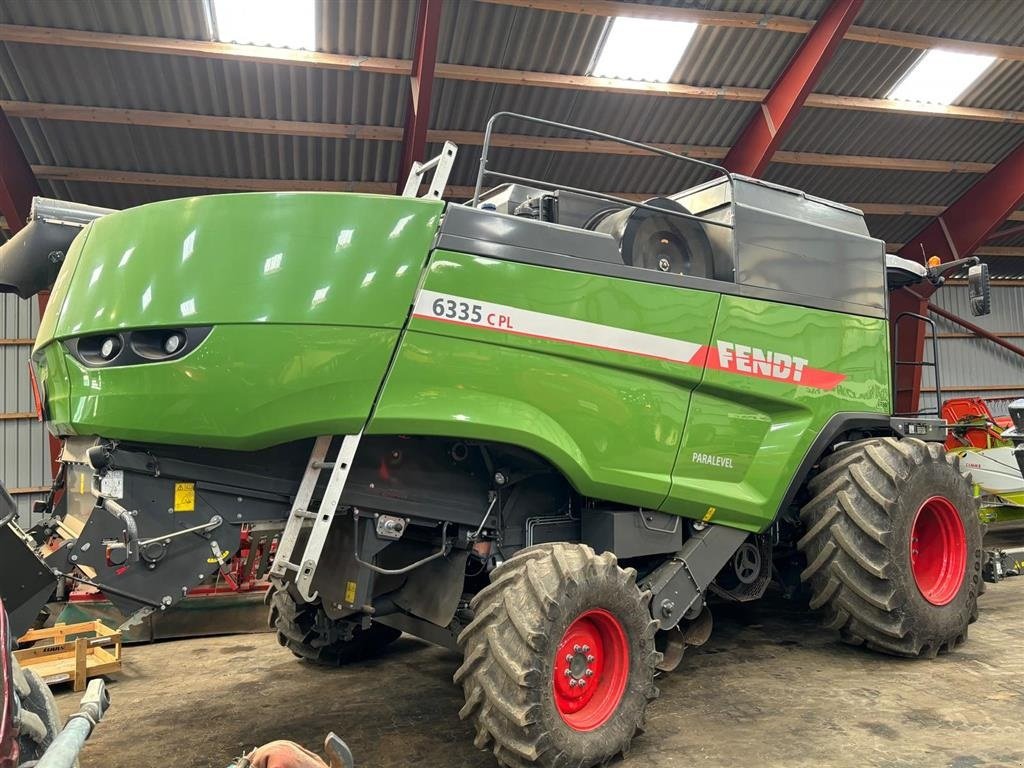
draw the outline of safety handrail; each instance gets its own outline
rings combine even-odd
[[[893,347],[896,351],[900,348],[899,339],[900,321],[910,319],[924,324],[929,327],[932,346],[932,361],[901,360],[895,355],[893,362],[893,392],[897,395],[895,384],[897,379],[896,372],[900,366],[907,366],[923,368],[930,367],[934,370],[936,405],[934,412],[930,410],[919,410],[915,412],[901,413],[893,413],[898,417],[914,417],[930,415],[941,417],[942,394],[940,378],[940,367],[938,353],[938,343],[935,322],[929,317],[916,313],[907,311],[897,315],[893,322]]]
[[[517,120],[560,129],[626,145],[680,161],[694,164],[718,172],[726,177],[731,190],[733,186],[733,175],[723,166],[689,157],[655,146],[581,127],[512,112],[505,111],[494,114],[487,122],[477,178],[472,201],[473,208],[478,205],[485,176],[536,186],[545,189],[568,191],[607,201],[686,219],[698,220],[702,223],[729,229],[734,229],[732,224],[707,219],[691,214],[660,208],[613,195],[500,172],[488,169],[488,158],[493,127],[502,118]]]

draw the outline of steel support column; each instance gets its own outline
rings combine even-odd
[[[429,119],[442,5],[442,0],[419,0],[417,15],[415,50],[410,78],[410,88],[405,119],[396,195],[402,193],[405,180],[414,161],[424,159]]]
[[[21,150],[9,120],[0,108],[0,213],[4,216],[12,235],[27,225],[31,207],[32,198],[41,194],[37,181],[26,158]],[[61,443],[52,435],[48,435],[51,464],[51,473],[56,474]],[[44,292],[37,295],[40,317],[45,311],[49,294]]]
[[[1024,200],[1024,143],[1022,143],[934,220],[904,245],[898,253],[902,257],[922,262],[933,256],[949,261],[969,256],[989,239],[992,234]],[[895,373],[896,410],[901,413],[916,410],[921,390],[921,366],[901,366]],[[894,317],[904,310],[924,315],[928,308],[928,298],[935,290],[926,284],[893,292],[890,303],[890,316]],[[913,326],[908,325],[900,334],[900,348],[895,350],[895,359],[921,361],[924,352],[925,330],[920,324]]]
[[[724,166],[733,172],[755,177],[761,174],[796,117],[804,102],[832,57],[862,5],[862,0],[834,0],[804,39],[800,47],[760,105],[760,109],[751,119],[723,162]]]

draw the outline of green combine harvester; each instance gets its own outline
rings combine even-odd
[[[160,202],[115,213],[38,201],[33,223],[3,248],[0,283],[25,297],[54,283],[32,356],[41,412],[63,444],[62,469],[43,511],[82,530],[40,562],[20,539],[6,542],[4,600],[15,616],[29,622],[53,588],[54,576],[96,584],[132,621],[174,605],[191,589],[209,582],[235,552],[244,527],[272,582],[271,615],[282,644],[304,660],[337,665],[370,654],[405,632],[460,650],[465,659],[455,674],[480,745],[506,766],[594,766],[628,749],[658,691],[654,677],[711,634],[710,600],[758,600],[774,580],[792,594],[802,583],[827,626],[846,642],[899,656],[933,656],[961,644],[977,615],[982,549],[977,503],[957,459],[944,453],[945,421],[927,415],[894,416],[888,290],[968,268],[977,312],[987,311],[987,271],[973,258],[931,268],[886,255],[857,210],[624,139],[503,112],[489,122],[475,197],[467,205],[441,201],[456,147],[414,170],[405,196],[314,193],[221,195]],[[707,180],[675,195],[637,202],[497,171],[489,160],[491,128],[499,120],[515,119],[628,144],[707,173]],[[414,196],[431,171],[427,194]]]

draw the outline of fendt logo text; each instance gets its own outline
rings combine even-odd
[[[804,367],[809,363],[807,359],[769,350],[717,340],[718,361],[722,369],[798,383],[802,380]]]

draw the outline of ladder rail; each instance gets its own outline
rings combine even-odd
[[[312,452],[291,509],[285,528],[280,537],[270,572],[271,576],[284,577],[288,570],[298,570],[298,566],[290,561],[294,549],[302,529],[304,520],[319,478],[321,470],[318,465],[325,461],[333,436],[321,436],[316,438]]]
[[[304,600],[311,602],[318,596],[318,592],[311,587],[320,558],[343,492],[362,435],[361,431],[355,434],[344,436],[338,456],[331,470],[329,481],[308,537],[295,582],[299,593]]]

